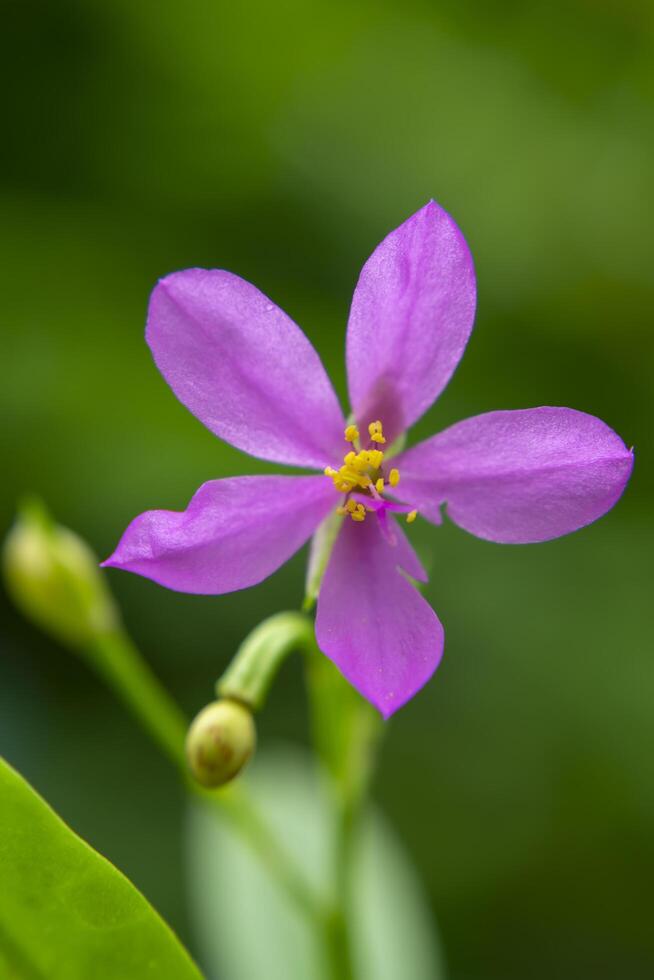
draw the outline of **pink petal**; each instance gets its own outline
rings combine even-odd
[[[334,504],[334,488],[321,476],[247,476],[207,482],[200,487],[185,511],[149,511],[136,518],[126,530],[114,554],[102,564],[137,573],[173,590],[202,594],[222,594],[255,585],[273,573],[305,543]]]
[[[575,410],[555,407],[544,407],[528,410],[491,412],[462,421],[393,459],[402,474],[398,494],[431,520],[440,523],[439,506],[446,501],[449,518],[478,537],[505,543],[534,543],[567,534],[598,519],[614,505],[622,493],[632,470],[633,456],[616,433],[598,418]]]
[[[216,435],[253,456],[292,465],[322,468],[342,454],[344,421],[336,396],[315,349],[296,324],[254,286],[231,273],[218,270],[191,269],[169,275],[157,284],[150,299],[146,335],[158,368],[181,402]]]
[[[364,426],[378,418],[383,421],[385,434],[393,438],[405,430],[423,414],[447,384],[463,353],[473,325],[476,300],[476,287],[472,258],[462,234],[450,216],[432,200],[383,240],[363,267],[353,298],[347,334],[347,367],[351,405],[360,424]]]
[[[438,665],[443,651],[444,633],[436,614],[398,568],[405,566],[411,575],[425,574],[399,527],[397,546],[391,546],[382,535],[377,521],[371,513],[364,522],[357,524],[346,518],[333,551],[318,598],[316,633],[318,645],[360,693],[388,717],[414,695],[429,679]]]

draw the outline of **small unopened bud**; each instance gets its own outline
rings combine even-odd
[[[251,712],[241,703],[226,698],[210,704],[200,711],[190,726],[186,741],[186,751],[189,767],[196,780],[206,788],[216,788],[232,780],[246,764],[254,752],[256,744],[256,728]]]
[[[85,542],[69,529],[55,524],[39,502],[30,500],[21,509],[16,520],[5,541],[3,552],[3,570],[8,591],[17,605],[25,615],[65,644],[76,647],[83,646],[100,633],[110,631],[116,624],[117,612],[98,566],[98,559]]]

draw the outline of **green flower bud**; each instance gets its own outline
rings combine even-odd
[[[20,509],[16,522],[6,538],[3,551],[3,568],[7,589],[16,604],[26,616],[63,643],[76,648],[83,647],[96,636],[116,627],[117,612],[99,568],[97,558],[85,542],[70,530],[54,523],[40,503],[30,500]]]
[[[253,754],[256,744],[256,728],[251,712],[242,704],[236,701],[225,699],[211,703],[201,710],[190,726],[186,741],[186,754],[190,770],[197,781],[206,788],[216,788],[232,780],[241,770]]]

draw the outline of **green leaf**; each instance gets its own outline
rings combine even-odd
[[[190,896],[193,917],[208,976],[215,980],[247,980],[265,976],[267,980],[327,980],[326,966],[317,935],[275,886],[228,824],[216,812],[195,803],[189,815],[188,844]],[[349,914],[357,980],[395,980],[403,976],[415,980],[443,980],[444,974],[438,941],[419,880],[395,834],[377,811],[371,811],[365,821],[351,865],[352,907]],[[248,778],[252,795],[286,847],[302,865],[302,869],[316,890],[326,894],[330,880],[331,796],[326,785],[303,753],[287,750],[256,759]]]
[[[0,976],[9,980],[139,980],[151,977],[160,980],[198,980],[202,976],[171,930],[132,884],[120,872],[69,829],[37,793],[7,763],[0,759]]]

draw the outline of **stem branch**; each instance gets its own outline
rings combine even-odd
[[[306,657],[307,681],[311,708],[312,734],[317,753],[331,780],[333,796],[334,839],[333,850],[332,910],[326,933],[326,946],[331,975],[336,980],[353,980],[356,975],[349,924],[352,903],[351,888],[352,857],[361,816],[372,774],[378,741],[382,731],[381,719],[320,652],[313,640]]]
[[[230,822],[233,828],[247,843],[298,911],[321,929],[326,916],[326,906],[309,885],[291,857],[279,842],[243,784],[231,786],[213,793],[205,790],[189,776],[185,754],[185,740],[188,724],[182,712],[144,660],[132,640],[122,630],[96,636],[88,650],[90,661],[179,771],[188,790]]]
[[[147,664],[131,639],[124,631],[116,631],[97,635],[90,645],[89,660],[103,678],[132,712],[153,739],[174,764],[185,773],[186,769],[184,746],[188,723],[182,712]]]

